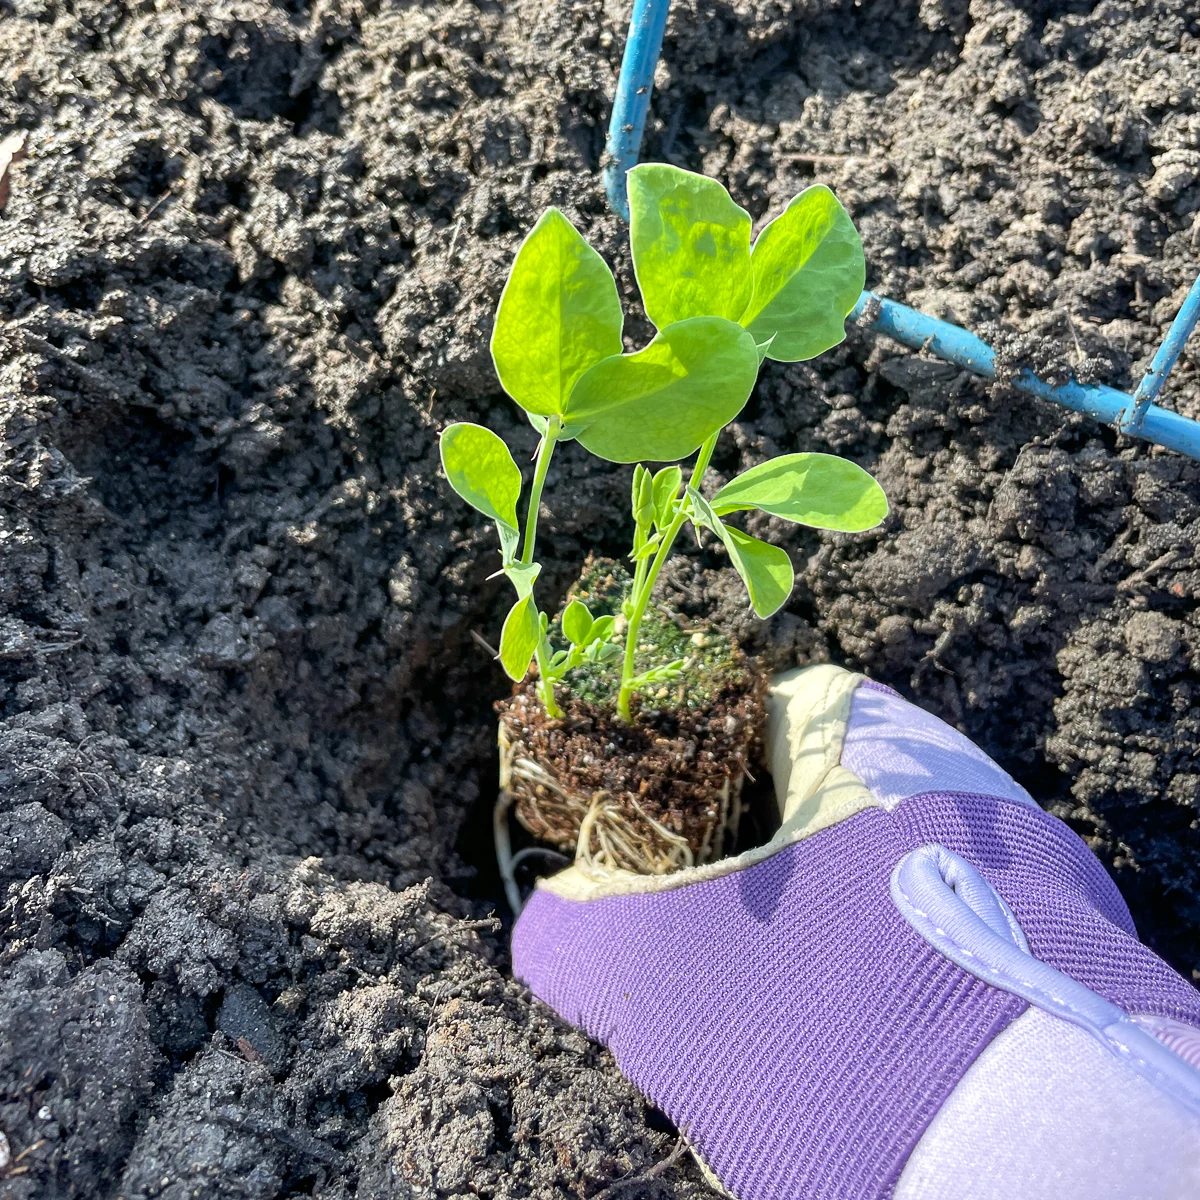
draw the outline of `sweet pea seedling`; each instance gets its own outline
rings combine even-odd
[[[754,387],[762,359],[790,362],[814,357],[844,340],[844,322],[864,286],[865,266],[860,240],[847,213],[824,185],[805,189],[751,242],[751,218],[715,180],[661,164],[644,164],[628,172],[633,263],[645,310],[658,331],[648,345],[634,353],[623,353],[623,316],[615,282],[606,264],[557,208],[546,211],[521,246],[500,301],[490,348],[500,382],[541,434],[523,530],[516,512],[522,476],[503,440],[482,426],[456,422],[442,431],[441,450],[445,475],[457,494],[497,524],[503,570],[518,595],[502,629],[499,658],[510,678],[522,680],[536,659],[539,693],[550,717],[561,716],[554,685],[583,663],[621,662],[617,712],[630,722],[632,695],[678,676],[682,662],[637,674],[638,632],[658,578],[684,524],[706,528],[719,538],[744,582],[755,614],[766,619],[786,602],[795,581],[787,552],[746,533],[726,520],[739,511],[757,510],[799,524],[839,531],[862,531],[878,525],[888,512],[884,491],[864,470],[846,459],[819,453],[790,453],[755,466],[706,498],[700,489],[721,430],[742,410]],[[535,586],[540,569],[534,558],[540,502],[555,445],[571,439],[610,462],[635,463],[632,493],[634,581],[625,603],[623,636],[612,617],[595,618],[578,600],[566,606],[560,624],[567,650],[552,648],[548,617],[536,607]],[[677,461],[699,451],[686,485],[682,468],[671,464],[653,472],[642,463]]]

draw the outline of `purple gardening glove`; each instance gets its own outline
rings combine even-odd
[[[1140,943],[1119,892],[1084,843],[962,735],[883,687],[835,667],[819,666],[781,676],[772,687],[767,745],[783,822],[771,844],[736,858],[669,876],[585,875],[577,866],[539,884],[513,932],[513,969],[535,994],[610,1049],[626,1075],[683,1130],[712,1181],[739,1200],[1013,1200],[1167,1200],[1200,1198],[1200,994]]]

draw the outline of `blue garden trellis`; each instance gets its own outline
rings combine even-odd
[[[1200,459],[1200,423],[1160,407],[1155,402],[1190,333],[1200,319],[1200,277],[1192,287],[1133,396],[1103,385],[1072,382],[1052,386],[1025,368],[1011,382],[1013,387],[1113,425],[1121,432]],[[668,13],[669,0],[635,0],[609,128],[604,182],[611,207],[627,221],[629,216],[625,182],[626,174],[637,162]],[[992,347],[966,330],[864,290],[849,317],[914,349],[928,350],[947,361],[989,379],[995,379],[995,353]]]

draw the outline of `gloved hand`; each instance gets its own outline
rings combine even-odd
[[[739,1200],[1014,1200],[1182,1200],[1200,1195],[1200,994],[1139,942],[1120,893],[1082,841],[962,735],[888,689],[835,667],[820,665],[777,678],[771,692],[767,747],[783,824],[771,844],[732,859],[668,876],[585,876],[576,866],[538,884],[513,932],[513,970],[535,995],[610,1048],[625,1074],[684,1132],[711,1180]]]

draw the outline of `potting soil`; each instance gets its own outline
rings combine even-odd
[[[472,633],[494,641],[508,601],[489,528],[438,477],[436,431],[456,418],[487,423],[527,462],[536,436],[499,390],[486,351],[491,318],[514,249],[547,204],[560,205],[619,272],[630,346],[645,342],[622,225],[607,211],[597,173],[629,9],[585,0],[314,0],[18,1],[0,18],[0,132],[30,131],[0,224],[3,454],[0,470],[0,1193],[2,1198],[709,1196],[686,1160],[633,1184],[669,1154],[674,1137],[599,1049],[533,1002],[508,972],[487,823],[496,780],[493,703],[508,686]],[[1122,886],[1143,936],[1189,976],[1200,964],[1199,466],[855,330],[842,347],[809,364],[771,365],[714,457],[715,483],[774,454],[809,449],[845,453],[878,475],[893,509],[871,535],[821,535],[755,516],[746,527],[790,549],[800,582],[786,610],[766,625],[749,614],[742,585],[717,549],[683,544],[662,585],[673,608],[721,625],[775,667],[830,660],[868,671],[963,729],[1086,838]],[[814,180],[832,186],[861,229],[874,290],[971,327],[1004,330],[1007,357],[1130,387],[1200,268],[1200,15],[1192,1],[676,0],[659,71],[644,155],[718,176],[759,222]],[[548,600],[562,594],[587,551],[626,549],[629,473],[567,445],[556,456],[540,541]],[[1172,375],[1165,402],[1200,416],[1199,351]]]
[[[513,801],[512,815],[535,838],[588,863],[654,875],[711,861],[733,851],[739,835],[743,783],[761,773],[768,679],[718,628],[649,604],[640,623],[634,672],[675,667],[674,677],[636,691],[631,699],[632,725],[616,714],[622,662],[587,664],[570,671],[555,691],[564,711],[560,720],[549,720],[532,679],[495,704],[501,727],[499,784]],[[612,616],[619,622],[614,643],[623,653],[628,635],[622,608],[634,580],[619,561],[589,556],[566,598],[584,603],[594,617]],[[757,806],[762,817],[774,817],[774,801]],[[555,624],[551,625],[552,646],[565,649]]]

